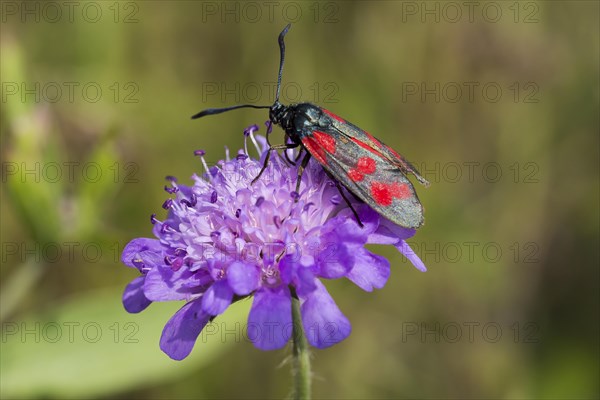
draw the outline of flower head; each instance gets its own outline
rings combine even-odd
[[[419,269],[425,271],[424,265],[404,241],[415,234],[415,230],[400,227],[383,218],[364,203],[352,203],[363,225],[359,225],[352,211],[344,201],[335,184],[327,176],[319,164],[311,160],[303,174],[299,192],[296,192],[297,166],[290,165],[280,157],[273,157],[260,178],[252,184],[261,169],[268,150],[265,138],[253,134],[259,127],[254,125],[244,130],[245,146],[231,159],[227,151],[226,159],[211,167],[206,163],[202,149],[196,151],[207,172],[201,176],[193,175],[193,186],[181,185],[171,176],[165,190],[170,196],[162,205],[169,212],[163,221],[152,215],[153,232],[157,239],[139,238],[132,240],[123,251],[122,262],[142,273],[126,287],[123,300],[126,310],[133,313],[139,312],[155,301],[185,300],[185,305],[166,323],[160,342],[161,349],[173,359],[183,359],[190,353],[198,336],[206,324],[225,311],[231,303],[252,295],[253,301],[248,320],[248,336],[257,348],[265,350],[281,348],[288,342],[292,333],[291,298],[295,295],[301,302],[302,321],[310,344],[319,348],[329,347],[350,335],[351,326],[319,279],[335,279],[345,277],[367,292],[384,286],[390,273],[390,265],[386,259],[367,250],[364,246],[371,243],[393,245]],[[247,141],[253,142],[261,157],[260,161],[249,157]]]

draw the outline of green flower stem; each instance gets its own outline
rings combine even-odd
[[[293,398],[297,400],[306,400],[310,399],[311,383],[310,358],[308,345],[302,324],[299,300],[293,295],[292,300],[293,340],[293,352],[292,363],[294,383],[294,389]]]

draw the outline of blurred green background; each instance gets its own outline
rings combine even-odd
[[[119,263],[119,252],[132,237],[151,236],[150,213],[162,214],[164,175],[176,175],[184,184],[201,167],[192,150],[206,148],[211,162],[223,157],[223,147],[240,148],[243,127],[266,120],[265,110],[242,110],[193,122],[188,118],[198,110],[244,102],[271,104],[279,54],[275,38],[286,23],[294,22],[288,37],[282,101],[314,101],[368,130],[412,160],[433,185],[417,190],[426,210],[426,224],[410,242],[430,270],[420,274],[392,248],[375,248],[392,261],[392,274],[385,289],[367,294],[345,280],[325,283],[353,326],[352,335],[338,346],[313,353],[315,398],[597,398],[599,369],[599,3],[590,1],[505,2],[230,2],[159,1],[137,2],[3,2],[0,45],[2,90],[1,301],[2,330],[0,387],[2,398],[200,398],[282,398],[290,393],[288,350],[259,352],[242,336],[249,303],[233,306],[197,344],[190,358],[176,363],[161,352],[157,344],[163,325],[181,303],[155,304],[139,315],[128,315],[121,306],[121,290],[138,274]]]

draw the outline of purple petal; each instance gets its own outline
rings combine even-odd
[[[404,240],[402,240],[397,244],[395,246],[405,257],[409,259],[414,266],[419,270],[423,272],[427,271],[426,267],[422,261]]]
[[[317,289],[315,282],[318,281],[313,273],[310,268],[301,266],[296,272],[297,278],[296,291],[299,296],[303,296]]]
[[[321,282],[316,279],[317,289],[306,296],[304,302],[301,307],[302,319],[308,342],[313,346],[319,348],[325,348],[334,345],[347,337],[351,331],[351,326],[349,321],[341,312]]]
[[[288,288],[284,286],[276,289],[261,289],[255,292],[252,307],[249,314],[248,323],[248,336],[252,341],[254,346],[262,350],[269,350],[278,349],[284,347],[290,338],[292,333],[291,298],[290,293]]]
[[[363,225],[361,228],[359,225],[354,214],[349,208],[342,211],[338,216],[343,215],[352,223],[352,230],[356,232],[356,235],[363,237],[371,234],[377,230],[379,226],[381,218],[379,214],[367,205],[362,205],[358,206],[355,204],[354,206],[357,211],[360,220]]]
[[[279,265],[280,278],[285,285],[289,285],[294,279],[296,275],[296,270],[298,267],[298,261],[297,257],[289,254],[287,254],[280,260]]]
[[[150,270],[147,274],[143,289],[146,297],[153,301],[185,300],[189,300],[191,295],[203,292],[212,279],[205,274],[197,272],[191,272],[186,267],[175,271],[170,267],[164,265]]]
[[[331,279],[339,278],[344,276],[351,270],[354,263],[354,255],[349,252],[347,246],[343,245],[343,241],[342,238],[338,238],[334,242],[331,236],[327,235],[327,242],[322,242],[320,250],[316,257],[316,262],[319,271],[318,275],[324,278]]]
[[[218,315],[225,311],[231,303],[233,296],[233,292],[228,284],[227,280],[223,279],[214,283],[205,293],[202,298],[202,307],[203,311],[210,315]]]
[[[315,276],[312,270],[313,265],[312,263],[313,257],[299,257],[295,255],[288,254],[282,258],[279,264],[280,276],[283,283],[287,285],[293,283],[298,294],[301,295],[308,293],[316,289],[314,282],[315,280]]]
[[[349,211],[344,212],[328,221],[324,227],[325,229],[332,227],[331,231],[324,234],[318,239],[314,238],[311,240],[318,241],[318,251],[316,257],[316,263],[318,267],[318,275],[324,278],[333,279],[339,278],[345,276],[352,268],[355,262],[353,252],[348,250],[349,247],[354,248],[354,245],[364,245],[367,241],[369,235],[377,228],[379,219],[378,214],[368,207],[361,207],[359,215],[361,222],[364,217],[363,228],[359,226],[354,216],[349,214]]]
[[[193,188],[190,186],[185,185],[181,184],[178,184],[179,192],[177,193],[179,193],[177,197],[178,200],[185,198],[191,198],[191,197],[193,193]],[[171,218],[172,212],[169,212],[169,219]]]
[[[349,242],[361,244],[367,243],[366,242],[369,232],[359,226],[353,214],[344,213],[344,215],[337,216],[327,221],[323,228],[332,230],[323,237],[330,236],[333,238],[339,237],[343,238],[343,242]]]
[[[227,279],[230,286],[235,293],[235,294],[243,296],[249,294],[257,288],[259,283],[259,271],[255,265],[238,262],[233,262],[227,270]]]
[[[139,268],[140,264],[144,264],[148,268],[152,268],[158,265],[162,265],[164,257],[163,251],[163,247],[158,239],[140,238],[136,238],[129,242],[124,249],[120,260],[126,265],[130,267]]]
[[[355,253],[355,263],[353,269],[345,276],[362,289],[370,292],[374,288],[381,289],[385,284],[390,274],[390,265],[387,259],[379,255],[374,254],[363,248],[359,248]]]
[[[145,276],[140,276],[129,283],[126,287],[124,292],[122,301],[125,308],[127,312],[132,313],[138,313],[142,311],[148,307],[152,302],[151,300],[147,299],[143,292],[143,288]]]
[[[189,355],[194,345],[199,334],[209,321],[211,316],[203,312],[201,308],[201,300],[195,300],[186,304],[179,310],[175,314],[167,323],[164,327],[160,341],[160,349],[164,352],[171,358],[175,360],[181,360]]]
[[[382,218],[378,229],[368,237],[368,243],[377,244],[390,244],[394,245],[398,244],[400,240],[405,240],[415,235],[416,231],[415,229],[405,228],[395,224],[384,218]]]

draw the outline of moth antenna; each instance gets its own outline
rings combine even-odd
[[[270,108],[270,106],[261,106],[249,104],[245,104],[241,105],[237,105],[224,108],[216,108],[206,109],[192,116],[191,118],[194,119],[200,118],[204,116],[211,115],[219,114],[225,112],[241,108],[252,108],[259,109]]]
[[[278,41],[280,49],[280,61],[277,87],[275,103],[279,101],[282,76],[283,69],[285,56],[285,47],[284,38],[288,31],[291,27],[291,24],[288,24],[282,31],[278,37]]]

